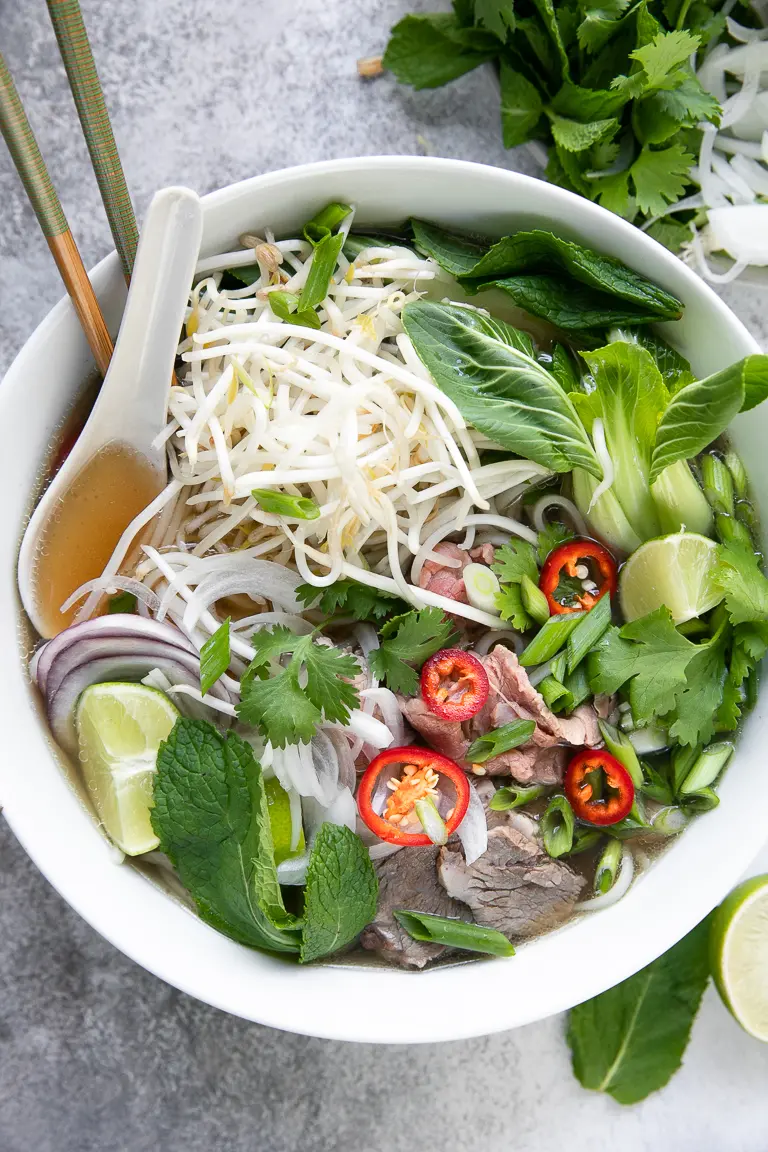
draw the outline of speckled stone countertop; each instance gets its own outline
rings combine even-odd
[[[286,1035],[224,1015],[170,988],[123,957],[74,914],[37,871],[0,821],[0,1152],[348,1152],[404,1152],[413,1148],[457,1152],[585,1152],[612,1147],[627,1152],[764,1152],[768,1146],[768,1050],[743,1034],[709,991],[696,1024],[684,1067],[668,1088],[632,1110],[580,1089],[571,1076],[560,1017],[487,1039],[419,1048],[356,1046]],[[81,0],[138,214],[159,186],[183,182],[203,192],[253,174],[305,161],[358,154],[429,152],[537,172],[527,152],[505,153],[499,141],[497,100],[488,74],[477,72],[446,89],[414,95],[387,78],[365,83],[356,76],[355,59],[381,50],[387,30],[404,11],[440,7],[428,0],[219,0],[214,6],[197,0]],[[43,0],[0,0],[0,43],[24,100],[87,265],[112,247]],[[0,147],[0,372],[62,292],[47,249],[4,150]],[[726,299],[765,346],[768,340],[764,293],[742,286],[729,288]],[[753,870],[768,870],[768,852]]]

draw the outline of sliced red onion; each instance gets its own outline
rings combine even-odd
[[[295,594],[296,589],[302,582],[301,576],[296,572],[270,561],[251,559],[247,569],[210,574],[202,579],[191,596],[184,614],[184,625],[187,630],[193,629],[206,611],[220,599],[238,594],[244,594],[265,599],[290,612],[300,612],[302,607]]]
[[[463,848],[467,865],[471,865],[486,852],[488,841],[488,835],[486,815],[482,802],[473,784],[469,780],[470,799],[467,811],[458,827],[457,833]]]
[[[41,649],[36,661],[36,679],[41,692],[46,693],[48,673],[53,662],[63,650],[78,642],[96,638],[133,636],[139,640],[150,640],[172,645],[197,656],[195,648],[185,635],[176,627],[130,614],[110,614],[68,627],[51,640]]]
[[[175,663],[183,669],[187,675],[184,682],[199,684],[199,658],[173,645],[150,640],[141,640],[132,635],[123,635],[86,639],[61,650],[49,667],[46,682],[45,696],[48,702],[56,695],[65,679],[77,669],[86,667],[90,663],[97,660],[111,660],[116,667],[131,658],[141,658],[148,667],[142,676],[156,666],[162,669],[165,663]],[[126,678],[115,675],[112,679]]]

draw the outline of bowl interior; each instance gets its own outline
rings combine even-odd
[[[332,965],[304,968],[237,946],[202,923],[136,869],[116,864],[114,853],[56,761],[18,650],[24,638],[14,577],[19,540],[51,441],[93,365],[70,304],[63,300],[41,324],[11,367],[0,391],[0,421],[13,431],[0,461],[4,499],[0,512],[0,632],[7,654],[3,702],[7,747],[0,768],[0,794],[6,818],[31,857],[69,903],[118,948],[171,984],[226,1011],[289,1031],[340,1039],[402,1043],[456,1039],[521,1025],[571,1006],[630,975],[671,946],[722,898],[765,839],[759,821],[744,822],[745,797],[756,813],[768,803],[768,776],[761,765],[766,703],[762,697],[744,728],[737,755],[720,790],[721,806],[697,821],[644,873],[620,903],[521,947],[514,959],[483,962],[483,996],[478,996],[477,967],[460,964],[418,974],[362,966]],[[557,188],[504,170],[429,158],[384,157],[330,162],[269,174],[206,196],[203,255],[236,247],[238,234],[269,228],[287,235],[329,200],[341,199],[357,205],[356,227],[396,225],[410,214],[495,235],[528,225],[549,228],[622,259],[682,298],[686,317],[665,334],[703,375],[759,349],[748,333],[709,288],[670,254],[616,216]],[[732,435],[748,469],[763,517],[768,506],[768,474],[762,458],[768,418],[762,409],[736,420]],[[98,265],[93,279],[113,331],[117,326],[126,293],[115,254]]]

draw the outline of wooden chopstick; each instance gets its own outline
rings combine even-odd
[[[102,313],[75,242],[19,96],[4,60],[0,52],[0,127],[13,160],[75,309],[102,376],[106,374],[113,351],[113,345]]]
[[[138,241],[137,223],[117,149],[105,101],[78,0],[47,0],[47,4],[75,102],[115,244],[126,278],[132,272]]]

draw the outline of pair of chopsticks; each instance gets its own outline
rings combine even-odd
[[[112,341],[76,244],[10,73],[0,52],[0,129],[81,323],[102,377],[106,374],[113,349]],[[130,277],[138,241],[137,225],[78,0],[47,0],[47,4],[85,137],[114,240],[126,277]]]

